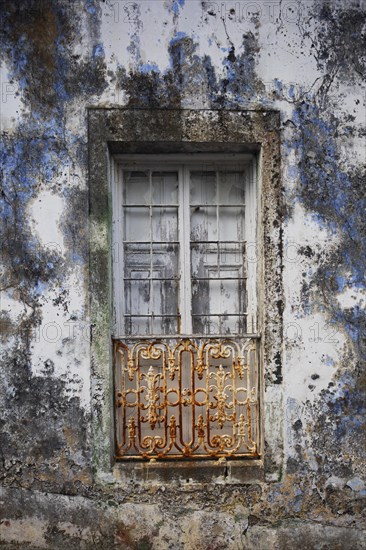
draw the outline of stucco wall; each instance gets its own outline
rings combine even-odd
[[[211,550],[230,548],[365,548],[365,359],[366,355],[365,292],[365,40],[366,6],[364,2],[227,1],[169,0],[105,1],[25,0],[2,2],[1,59],[1,276],[0,507],[0,537],[6,547],[17,543],[34,548],[181,548]],[[283,319],[283,335],[273,376],[267,377],[264,396],[266,423],[265,477],[241,483],[223,476],[215,481],[188,481],[180,476],[167,483],[136,480],[115,483],[112,473],[103,480],[94,476],[95,457],[102,445],[92,429],[93,420],[104,405],[98,366],[91,359],[91,341],[98,330],[91,322],[89,306],[89,202],[87,109],[91,107],[165,108],[219,111],[217,132],[224,131],[227,110],[276,110],[280,114],[281,166],[281,212],[271,231],[282,247],[281,269],[284,300],[274,306]]]

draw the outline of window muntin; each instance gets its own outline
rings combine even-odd
[[[114,202],[114,240],[118,245],[119,268],[114,270],[115,306],[115,336],[210,335],[236,335],[255,331],[256,303],[256,275],[254,262],[247,262],[247,242],[252,248],[256,241],[255,166],[253,157],[247,154],[245,159],[231,158],[229,163],[215,154],[215,159],[171,163],[155,161],[141,162],[120,162],[116,174],[118,197]]]

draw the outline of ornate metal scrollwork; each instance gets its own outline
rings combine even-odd
[[[259,441],[259,408],[258,401],[259,389],[258,340],[252,337],[232,339],[171,339],[167,338],[158,340],[114,341],[115,359],[116,415],[116,457],[120,459],[142,459],[215,458],[256,457],[260,456]]]

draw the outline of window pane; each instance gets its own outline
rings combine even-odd
[[[168,280],[162,281],[152,280],[153,296],[153,311],[154,315],[178,315],[178,285],[177,281]]]
[[[190,171],[190,203],[193,205],[216,205],[216,171]]]
[[[246,333],[246,316],[225,316],[225,315],[221,317],[221,329],[220,333],[224,335]]]
[[[203,240],[216,241],[217,239],[217,211],[216,207],[201,207],[197,206],[195,207],[191,207],[191,240],[194,241],[205,241]]]
[[[154,278],[170,278],[168,279],[178,278],[179,272],[178,268],[179,256],[179,247],[177,244],[165,245],[160,245],[152,244],[152,261],[154,276]]]
[[[179,290],[178,252],[180,247],[176,244],[163,245],[149,244],[137,244],[125,244],[124,262],[125,314],[127,315],[125,325],[127,334],[170,334],[178,332]]]
[[[123,203],[127,205],[130,204],[143,204],[150,205],[150,192],[149,175],[148,171],[123,171]]]
[[[229,241],[244,240],[244,207],[230,207],[219,207],[219,225],[220,241]]]
[[[237,314],[244,309],[241,307],[242,297],[240,280],[232,279],[223,279],[219,281],[212,281],[211,285],[212,287],[212,292],[217,298],[217,304],[215,313],[226,314]],[[223,273],[221,269],[221,277],[235,277],[237,273],[230,271]]]
[[[245,277],[245,244],[243,243],[237,244],[233,243],[221,242],[219,245],[219,259],[218,264],[225,269],[234,268],[238,270],[238,277]]]
[[[166,208],[152,207],[152,241],[178,241],[178,208]]]
[[[178,316],[173,316],[171,317],[158,318],[156,317],[152,318],[151,322],[152,324],[152,328],[151,333],[153,334],[160,335],[179,334],[178,325]]]
[[[152,184],[153,204],[178,204],[178,172],[152,172]]]
[[[125,317],[125,327],[126,335],[136,336],[137,335],[145,336],[151,333],[150,327],[151,325],[151,318],[147,316],[145,317]]]
[[[128,241],[150,241],[150,217],[149,208],[141,207],[124,207],[124,239]]]
[[[198,315],[200,316],[193,316],[192,321],[193,328],[193,332],[197,334],[212,335],[220,335],[220,322],[218,316]]]
[[[150,277],[151,260],[150,259],[150,244],[125,244],[124,249],[124,274],[125,278],[145,279]]]
[[[217,248],[217,244],[198,243],[194,243],[191,247],[191,273],[193,278],[199,278],[212,276],[212,277],[218,274],[217,268],[218,264]],[[214,268],[215,269],[215,273],[211,270]]]
[[[125,313],[129,315],[145,315],[150,313],[150,280],[145,280],[138,279],[134,280],[125,280]]]
[[[235,265],[235,252],[225,252],[226,257],[223,257],[223,253],[220,248],[220,263],[215,262],[216,252],[211,245],[211,254],[202,251],[204,245],[193,245],[192,250],[192,303],[193,329],[204,334],[232,334],[245,330],[246,294],[246,281],[243,277],[243,268],[242,263]],[[204,260],[210,259],[209,263]]]
[[[219,171],[219,200],[220,204],[239,205],[244,204],[245,200],[244,191],[244,173],[241,171]]]

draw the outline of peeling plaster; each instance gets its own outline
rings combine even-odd
[[[61,255],[64,253],[63,246],[63,237],[59,227],[60,218],[64,205],[62,198],[55,195],[47,191],[43,191],[36,197],[30,205],[30,211],[28,215],[33,219],[34,229],[37,233],[38,238],[42,246],[49,247],[55,247]]]

